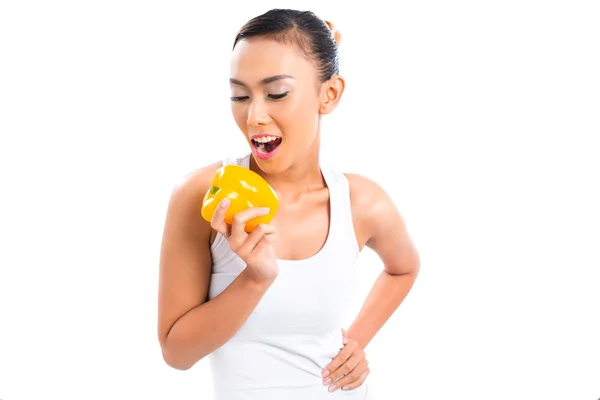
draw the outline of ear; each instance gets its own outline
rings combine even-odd
[[[340,101],[345,88],[345,80],[341,76],[337,75],[322,84],[320,92],[320,98],[321,102],[319,112],[321,114],[329,114],[336,108]]]

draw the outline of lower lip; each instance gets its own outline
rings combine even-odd
[[[274,157],[281,145],[280,143],[275,149],[268,153],[262,153],[258,151],[257,147],[253,143],[252,145],[253,151],[256,156],[257,157],[262,160],[270,159],[270,158]]]

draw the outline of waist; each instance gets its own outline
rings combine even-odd
[[[334,392],[329,392],[326,386],[315,385],[302,387],[301,386],[289,387],[274,387],[242,390],[231,387],[214,390],[214,400],[371,400],[369,393],[368,384],[366,383],[353,390],[343,391],[339,389]]]
[[[325,337],[316,337],[308,335],[286,335],[281,337],[241,338],[234,338],[211,354],[209,358],[212,371],[216,400],[252,399],[269,400],[273,399],[306,400],[334,399],[339,398],[362,400],[366,398],[366,386],[360,387],[352,391],[343,391],[339,389],[331,394],[323,383],[321,373],[323,369],[339,352],[342,345],[341,331],[336,331]]]

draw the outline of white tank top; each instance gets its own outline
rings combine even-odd
[[[350,392],[339,389],[332,393],[322,383],[321,371],[338,353],[343,345],[341,328],[346,319],[354,285],[356,261],[360,251],[357,243],[353,226],[348,182],[344,174],[328,166],[320,166],[330,194],[330,225],[328,237],[322,249],[312,257],[298,261],[278,260],[279,275],[239,331],[225,344],[209,355],[209,359],[213,377],[215,400],[330,400],[334,399],[369,400],[367,382]],[[224,237],[218,233],[211,247],[213,265],[208,299],[213,298],[223,291],[245,267],[245,263],[230,249]],[[222,164],[235,164],[249,168],[250,155],[241,158],[224,160]]]

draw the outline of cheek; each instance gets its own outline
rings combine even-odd
[[[273,118],[283,131],[290,135],[293,133],[303,133],[305,134],[316,129],[318,113],[318,106],[313,99],[300,98],[277,106],[276,110],[273,110]]]
[[[246,108],[242,105],[233,103],[231,107],[231,111],[234,119],[238,127],[245,133],[247,132],[247,115]]]

